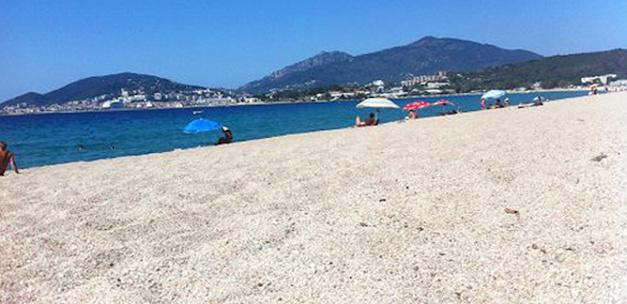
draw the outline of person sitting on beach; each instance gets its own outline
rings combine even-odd
[[[232,143],[233,139],[233,135],[231,131],[228,127],[224,126],[223,125],[222,129],[224,136],[219,138],[218,143],[217,141],[216,145]]]
[[[364,121],[363,122],[359,116],[356,117],[355,127],[374,126],[378,124],[378,120],[376,118],[374,113],[370,113],[368,118]]]
[[[14,154],[8,150],[8,145],[4,142],[0,141],[0,176],[3,176],[9,164],[11,164],[15,173],[19,175],[19,171],[17,166],[15,160]]]
[[[418,116],[415,110],[411,109],[408,113],[407,119],[417,119],[418,117]]]

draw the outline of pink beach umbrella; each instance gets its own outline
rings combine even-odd
[[[403,110],[408,111],[412,110],[416,110],[430,106],[431,104],[427,102],[423,101],[415,101],[404,106],[403,109]]]

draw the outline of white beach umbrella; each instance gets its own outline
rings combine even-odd
[[[394,108],[398,109],[400,107],[390,100],[385,98],[369,98],[359,103],[356,107],[359,108],[374,108],[378,109],[389,108]]]
[[[481,96],[481,99],[497,99],[501,98],[506,95],[506,92],[502,90],[490,90]]]

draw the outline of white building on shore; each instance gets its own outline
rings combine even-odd
[[[108,109],[119,108],[123,108],[124,106],[123,102],[121,100],[117,99],[113,100],[109,100],[104,102],[101,106],[102,109]]]
[[[402,86],[413,86],[426,83],[433,82],[441,82],[447,80],[448,78],[445,71],[440,71],[436,74],[432,75],[422,75],[414,76],[408,79],[401,82]]]

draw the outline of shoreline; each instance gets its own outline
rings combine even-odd
[[[127,156],[138,156],[170,152],[180,150],[185,150],[199,148],[209,148],[214,146],[209,144],[207,145],[203,145],[184,148],[173,148],[169,150],[151,152],[149,153],[143,153],[120,155],[88,160],[78,160],[47,164],[23,167],[21,168],[27,169],[43,167],[77,162],[84,163],[89,163],[94,161],[110,159],[115,159]],[[344,127],[334,127],[322,130],[318,130],[296,133],[285,134],[287,135],[302,134],[307,134],[315,132],[348,129],[352,129],[354,126],[346,126]],[[465,114],[479,111],[478,109],[466,112],[460,112],[455,115],[444,115],[421,117],[420,120],[423,120],[438,117],[448,117],[448,119],[453,119],[449,116],[459,116],[459,114]],[[234,143],[237,143],[253,141],[276,137],[271,135],[269,136],[256,138],[237,141]],[[403,122],[403,120],[397,120],[395,121],[384,122],[380,125]],[[107,112],[127,111],[124,109],[115,109],[106,111]],[[574,98],[563,98],[555,101],[567,101]],[[324,101],[319,103],[336,102],[343,102],[341,101]],[[167,110],[165,109],[145,109],[148,110]],[[314,104],[319,102],[306,102]],[[265,105],[272,105],[272,103],[266,103]],[[246,106],[244,105],[233,105],[236,106]],[[52,114],[50,113],[41,113],[44,114]],[[510,108],[516,107],[514,105]],[[134,109],[129,110],[133,111]]]
[[[245,103],[241,103],[218,105],[201,105],[187,106],[180,108],[173,107],[153,108],[126,108],[99,110],[71,111],[59,111],[47,112],[25,113],[12,114],[0,113],[0,117],[7,116],[23,116],[34,115],[57,114],[95,113],[118,112],[148,110],[146,111],[159,110],[184,109],[197,109],[202,108],[225,107],[253,106],[264,105],[282,105],[289,104],[312,103],[325,103],[332,102],[357,101],[360,99],[339,99],[337,100],[328,100],[310,101],[301,100],[269,102]],[[405,97],[391,98],[392,100],[415,98],[443,98],[455,96],[466,96],[481,95],[481,92],[470,92],[468,93],[458,93],[435,95],[410,95]],[[574,92],[585,91],[587,90],[577,89],[561,88],[559,89],[555,89],[520,91],[505,91],[511,94],[541,93],[544,92]]]

